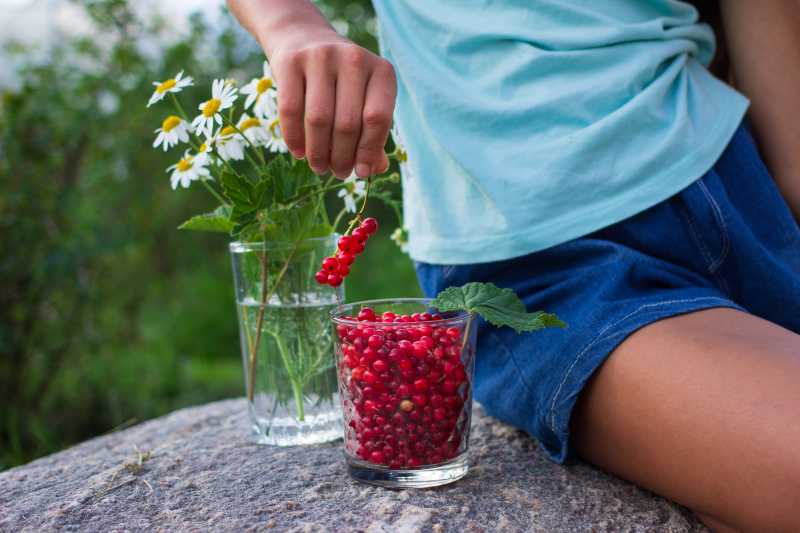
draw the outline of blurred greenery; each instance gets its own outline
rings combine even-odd
[[[91,37],[72,38],[53,47],[45,61],[23,60],[34,55],[32,49],[10,43],[2,53],[22,58],[18,87],[0,93],[0,399],[0,471],[125,424],[151,418],[179,407],[243,394],[243,384],[231,273],[225,237],[176,231],[177,224],[214,204],[201,188],[171,191],[165,169],[178,156],[152,149],[153,131],[160,124],[164,110],[144,108],[154,80],[166,79],[183,68],[198,81],[186,97],[199,102],[214,76],[230,75],[241,79],[259,74],[263,55],[228,15],[221,16],[222,27],[209,28],[200,15],[191,16],[189,34],[165,45],[155,60],[143,44],[163,41],[170,27],[166,20],[138,20],[126,0],[75,0],[89,15],[98,29]],[[396,225],[393,214],[375,202],[369,213],[387,222],[354,267],[347,288],[348,300],[420,295],[410,260],[387,238]],[[329,0],[318,3],[340,32],[375,50],[374,17],[369,1]]]

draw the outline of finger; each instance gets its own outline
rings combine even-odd
[[[278,89],[278,109],[281,132],[291,153],[297,158],[305,158],[305,137],[303,121],[305,102],[305,84],[301,68],[297,62],[292,59],[274,66],[276,81]]]
[[[382,61],[374,70],[367,84],[365,100],[362,118],[362,127],[356,154],[356,172],[361,178],[385,171],[388,166],[388,162],[384,149],[391,125],[396,95],[396,82],[393,67],[388,62]]]
[[[355,164],[355,154],[361,131],[362,114],[368,75],[363,67],[366,51],[358,49],[348,51],[347,63],[341,67],[337,77],[336,96],[333,131],[331,142],[331,167],[338,178],[346,178],[352,171]]]
[[[311,167],[317,174],[324,174],[330,168],[330,142],[335,106],[335,79],[329,67],[329,55],[326,50],[320,50],[306,70],[305,121],[304,119],[306,156]]]

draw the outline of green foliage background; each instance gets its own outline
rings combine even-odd
[[[200,16],[192,16],[189,36],[167,47],[161,60],[148,59],[139,49],[143,40],[157,40],[169,27],[166,21],[136,19],[126,0],[76,0],[99,26],[99,35],[58,44],[44,62],[23,62],[20,89],[0,93],[0,471],[122,425],[144,420],[187,405],[243,394],[243,382],[227,240],[221,236],[178,232],[177,224],[214,205],[202,188],[171,191],[165,169],[178,158],[176,149],[166,154],[151,148],[153,133],[167,112],[165,107],[144,108],[154,80],[166,79],[182,68],[198,82],[185,95],[187,102],[200,102],[214,77],[233,76],[241,80],[258,75],[263,58],[253,41],[239,30],[231,17],[222,16],[223,28],[211,31]],[[420,294],[410,261],[387,237],[395,225],[393,215],[375,201],[369,213],[386,223],[354,267],[347,290],[348,300]],[[318,5],[353,40],[375,51],[374,18],[369,1],[326,0]],[[12,44],[3,53],[26,58],[32,51]]]

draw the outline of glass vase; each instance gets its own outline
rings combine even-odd
[[[406,488],[430,487],[450,483],[466,475],[472,400],[472,383],[475,354],[476,328],[473,315],[463,312],[433,314],[427,299],[398,299],[365,301],[337,307],[332,314],[336,359],[345,426],[344,447],[350,475],[358,481],[387,487]]]
[[[343,301],[343,288],[318,284],[313,277],[322,260],[335,250],[338,234],[325,237],[308,239],[295,242],[230,243],[230,251],[232,258],[246,394],[253,433],[258,443],[278,445],[293,445],[325,442],[341,438],[342,424],[337,391],[337,381],[329,319],[330,311]]]

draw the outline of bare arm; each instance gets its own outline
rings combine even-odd
[[[282,131],[291,153],[297,157],[306,157],[314,171],[321,174],[330,169],[339,177],[346,177],[354,168],[359,176],[364,177],[384,171],[389,164],[383,149],[391,124],[396,92],[396,80],[391,64],[338,34],[309,0],[228,0],[229,7],[241,24],[258,40],[270,61],[278,87],[279,114]]]
[[[784,197],[794,213],[796,219],[800,220],[800,29],[800,3],[796,0],[771,0],[763,2],[744,0],[721,0],[721,10],[734,80],[738,89],[751,99],[749,114],[761,152]]]

